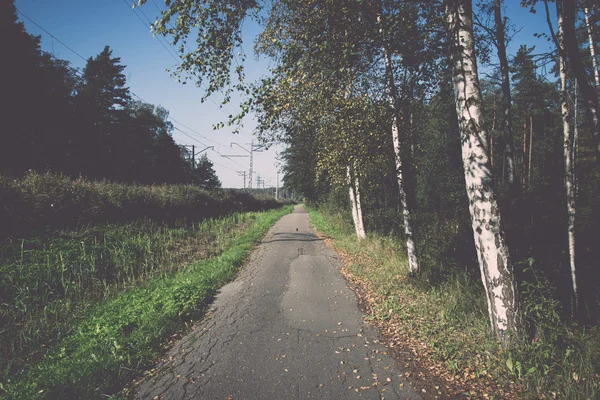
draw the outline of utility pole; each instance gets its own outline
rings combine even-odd
[[[253,165],[253,156],[254,152],[262,152],[264,149],[264,145],[261,144],[255,145],[252,139],[251,143],[245,143],[250,146],[249,150],[238,143],[232,141],[230,147],[233,147],[234,144],[250,154],[249,155],[230,154],[232,155],[220,155],[225,158],[240,157],[250,157],[250,163],[248,180],[249,184],[248,183],[248,188],[252,189]]]
[[[237,172],[239,176],[243,176],[243,185],[244,191],[246,188],[246,171],[237,171]]]
[[[190,163],[191,163],[192,170],[195,170],[195,157],[205,151],[209,149],[214,149],[214,146],[209,146],[197,152],[195,152],[195,145],[181,145],[179,146],[183,148],[187,148],[191,147]]]
[[[278,182],[279,178],[279,170],[277,170],[276,173],[276,182],[275,195],[275,199],[278,200],[279,194]]]
[[[260,189],[261,183],[261,179],[260,175],[261,174],[257,175],[256,179],[256,183],[257,189]]]

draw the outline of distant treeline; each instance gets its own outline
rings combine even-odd
[[[69,63],[41,50],[39,37],[30,36],[18,20],[13,1],[3,1],[0,6],[0,42],[6,56],[0,82],[1,92],[0,171],[15,176],[22,175],[26,170],[55,171],[74,177],[82,176],[92,179],[106,179],[123,182],[152,183],[197,183],[207,187],[219,187],[220,183],[216,177],[210,161],[201,163],[199,168],[192,170],[188,153],[176,144],[171,136],[173,125],[168,120],[168,111],[161,107],[134,100],[127,85],[120,58],[114,57],[108,45],[99,55],[89,59],[83,71],[76,70]]]
[[[40,234],[40,230],[75,229],[99,223],[133,221],[144,217],[158,222],[175,223],[182,220],[195,221],[212,217],[218,217],[235,212],[259,211],[280,207],[282,203],[266,197],[259,198],[243,191],[231,190],[207,190],[194,185],[137,185],[92,181],[80,178],[73,180],[66,176],[50,173],[28,172],[23,178],[15,179],[0,175],[0,237],[14,237],[27,236],[34,232]]]

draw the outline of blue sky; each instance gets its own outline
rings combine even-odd
[[[174,124],[193,138],[178,131],[173,132],[174,139],[181,144],[203,146],[215,146],[215,151],[207,150],[208,157],[215,163],[215,169],[224,187],[242,187],[243,179],[236,171],[248,170],[249,162],[248,158],[225,159],[220,154],[248,154],[236,146],[230,147],[231,141],[245,145],[253,139],[250,133],[255,125],[251,119],[247,120],[240,134],[232,134],[232,129],[226,128],[216,131],[211,128],[214,124],[224,121],[228,115],[235,111],[235,106],[229,105],[221,109],[215,104],[220,102],[218,96],[201,104],[202,91],[190,83],[186,85],[179,84],[166,70],[175,67],[176,61],[151,34],[147,23],[142,23],[139,19],[154,21],[158,13],[156,6],[163,7],[163,0],[148,0],[145,6],[131,10],[131,0],[84,1],[80,0],[16,0],[17,9],[87,59],[97,54],[108,44],[113,50],[113,56],[120,57],[123,64],[127,66],[125,71],[128,85],[133,92],[152,104],[161,105],[170,111],[171,116],[191,129]],[[548,49],[548,44],[542,39],[534,39],[533,34],[547,31],[543,9],[539,7],[538,14],[531,14],[519,6],[520,0],[505,0],[507,13],[516,29],[521,29],[508,49],[510,54],[516,51],[520,44],[536,45],[536,52]],[[69,60],[74,67],[82,68],[86,63],[25,18],[19,15],[29,33],[42,36],[42,48],[59,58]],[[266,179],[266,186],[275,186],[277,153],[282,148],[275,146],[268,151],[254,154],[255,173]],[[245,28],[246,43],[243,48],[248,55],[247,74],[249,78],[257,77],[266,72],[268,64],[264,59],[256,61],[252,54],[253,36],[259,29],[256,25],[246,23]]]
[[[208,157],[215,163],[215,169],[224,187],[242,187],[243,179],[236,171],[248,170],[249,158],[225,159],[220,154],[248,154],[236,146],[231,147],[231,142],[238,142],[247,148],[252,138],[250,134],[254,125],[251,119],[247,120],[240,134],[232,134],[232,129],[226,128],[215,131],[211,126],[224,120],[236,109],[232,104],[219,109],[220,98],[216,97],[201,104],[202,91],[189,82],[186,86],[179,83],[166,71],[176,66],[176,61],[150,32],[148,23],[142,24],[137,15],[146,20],[140,9],[153,22],[159,12],[151,0],[143,7],[132,10],[130,0],[83,1],[79,0],[17,0],[15,4],[21,12],[87,59],[97,54],[108,44],[113,51],[113,56],[120,57],[122,64],[128,66],[125,70],[128,85],[133,92],[148,102],[165,107],[173,118],[184,124],[192,130],[175,123],[175,126],[188,133],[192,138],[176,130],[172,135],[179,144],[196,145],[196,150],[215,145],[215,151],[207,150]],[[24,17],[18,15],[29,33],[42,36],[42,48],[59,58],[69,60],[74,67],[83,68],[85,62]],[[265,187],[275,186],[277,157],[280,147],[274,147],[270,150],[254,154],[255,178],[253,184],[255,188],[257,172],[266,182]],[[256,62],[251,53],[252,48],[250,43],[243,46],[248,55],[250,77],[260,76],[267,67],[266,61]],[[253,30],[252,24],[246,24],[246,30]],[[154,0],[159,7],[163,4],[161,0]]]

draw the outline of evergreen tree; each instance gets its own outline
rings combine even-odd
[[[0,94],[1,98],[0,117],[3,121],[0,133],[0,170],[17,173],[33,167],[32,147],[36,137],[36,118],[31,117],[33,113],[37,112],[38,93],[38,77],[41,54],[39,37],[33,37],[26,32],[22,23],[18,22],[15,7],[13,1],[1,1],[0,6],[0,45],[3,50],[4,57],[2,72],[0,79]]]
[[[204,188],[211,189],[221,188],[221,183],[217,176],[215,171],[213,168],[213,164],[208,158],[206,154],[202,154],[202,155],[198,161],[196,168],[193,172],[195,179],[195,183]]]
[[[124,142],[124,133],[119,125],[126,117],[125,108],[131,99],[123,71],[126,67],[120,64],[120,58],[112,56],[112,51],[107,45],[100,54],[93,58],[89,58],[83,72],[83,81],[77,97],[80,134],[78,139],[77,150],[82,173],[94,178],[114,177],[118,176],[118,168],[114,162],[119,146]]]

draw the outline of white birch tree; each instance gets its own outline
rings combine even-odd
[[[577,286],[575,254],[576,254],[575,239],[575,228],[576,206],[575,183],[574,156],[574,138],[570,128],[569,119],[569,111],[567,85],[567,59],[564,48],[564,16],[561,4],[557,1],[556,8],[558,25],[556,38],[557,42],[559,57],[560,92],[561,96],[561,113],[563,128],[563,147],[565,175],[565,182],[567,214],[567,229],[569,258],[575,309],[577,311],[579,304],[579,296]]]
[[[577,79],[578,85],[585,109],[593,125],[593,135],[595,142],[596,160],[600,162],[600,110],[599,101],[596,92],[588,80],[587,72],[583,63],[581,56],[575,28],[575,23],[577,11],[576,1],[572,0],[556,0],[557,11],[560,10],[562,21],[562,36],[561,41],[564,45],[560,46],[568,62],[567,66],[573,77]]]
[[[419,264],[413,230],[412,211],[408,204],[405,183],[404,172],[400,140],[400,132],[398,120],[398,111],[397,100],[394,81],[391,66],[391,59],[388,51],[385,51],[386,64],[386,68],[388,76],[390,96],[390,105],[393,111],[391,124],[392,128],[392,140],[395,158],[396,175],[398,186],[400,205],[401,203],[405,237],[409,264],[409,273],[416,274],[419,270]]]
[[[349,196],[352,210],[352,214],[356,235],[359,240],[366,238],[363,219],[362,208],[360,198],[360,189],[358,175],[356,172],[356,163],[354,163],[352,168],[349,164],[347,167],[347,181],[349,189]]]
[[[483,128],[481,117],[482,97],[478,78],[472,24],[472,5],[470,0],[448,0],[446,6],[446,20],[452,57],[454,94],[462,147],[462,157],[474,239],[483,284],[485,289],[491,326],[498,338],[504,343],[517,339],[521,336],[522,322],[520,309],[517,299],[513,269],[509,256],[499,210],[492,186],[492,176],[488,154],[487,134]]]
[[[512,121],[511,92],[509,74],[509,67],[506,52],[505,22],[501,13],[502,0],[494,0],[493,9],[494,9],[495,31],[497,52],[500,65],[501,78],[503,127],[504,145],[506,160],[506,175],[509,186],[514,189],[516,183],[515,174],[515,161],[513,145],[512,128]]]
[[[588,35],[590,53],[592,64],[594,76],[595,83],[595,87],[597,96],[600,96],[600,73],[598,70],[598,66],[596,58],[592,27],[590,23],[589,14],[589,10],[586,6],[584,9],[585,22]]]
[[[395,159],[396,176],[398,187],[400,204],[402,208],[402,213],[408,260],[409,264],[409,273],[414,274],[419,273],[419,262],[413,229],[412,210],[408,203],[407,198],[405,173],[401,146],[399,118],[400,114],[397,92],[392,65],[392,60],[386,38],[382,36],[386,78],[389,94],[389,104],[392,111],[391,119],[392,137],[392,141]],[[381,35],[384,36],[385,29],[383,28],[384,18],[380,15],[378,19],[382,27],[380,30]]]

